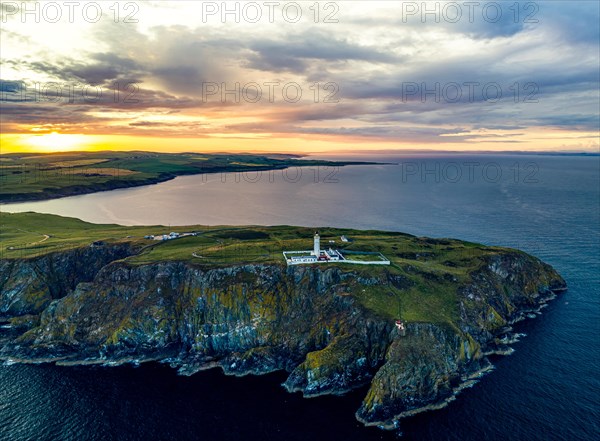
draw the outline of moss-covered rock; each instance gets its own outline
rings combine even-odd
[[[127,244],[120,244],[101,247],[84,247],[75,249],[68,252],[57,252],[30,259],[20,259],[0,260],[0,317],[8,318],[28,314],[39,314],[47,307],[52,300],[61,298],[66,295],[76,287],[78,283],[91,281],[101,269],[109,263],[128,256],[134,252],[131,246]]]
[[[528,255],[516,251],[495,250],[478,258],[476,265],[469,259],[469,272],[452,274],[446,271],[447,265],[426,267],[411,265],[369,269],[338,265],[287,266],[273,263],[210,266],[178,261],[144,263],[121,260],[131,251],[124,247],[87,247],[36,259],[0,261],[0,312],[18,326],[19,335],[4,341],[0,351],[1,358],[97,362],[164,359],[187,374],[217,366],[232,375],[258,374],[284,369],[290,373],[284,385],[289,391],[300,391],[306,396],[340,393],[370,383],[370,388],[356,416],[363,423],[391,426],[397,417],[449,399],[460,382],[487,364],[483,353],[496,336],[528,309],[540,304],[552,291],[564,289],[565,283],[551,267]],[[404,337],[397,332],[393,320],[402,299],[409,319]]]

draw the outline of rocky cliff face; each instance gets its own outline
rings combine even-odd
[[[128,244],[108,246],[91,246],[62,253],[52,253],[36,259],[6,260],[0,260],[0,317],[10,317],[41,313],[53,300],[63,297],[73,290],[81,282],[88,282],[92,280],[101,268],[114,261],[129,256],[135,252]]]
[[[282,369],[290,373],[284,385],[289,391],[300,391],[306,396],[342,393],[350,389],[371,384],[356,418],[365,423],[392,427],[396,418],[448,400],[461,383],[487,364],[484,353],[494,347],[494,340],[527,310],[540,305],[552,292],[564,289],[565,283],[551,267],[523,253],[509,252],[488,257],[457,290],[458,321],[454,323],[409,323],[405,335],[400,335],[391,319],[370,312],[343,288],[349,280],[365,285],[393,283],[395,279],[383,269],[368,279],[346,266],[285,266],[277,264],[209,267],[173,262],[134,265],[120,259],[132,252],[121,245],[71,251],[29,260],[0,261],[0,313],[13,328],[9,336],[4,336],[0,357],[24,361],[89,362],[115,362],[156,359],[166,360],[186,374],[219,365],[229,375],[259,374]]]

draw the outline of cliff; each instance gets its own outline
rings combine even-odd
[[[290,373],[283,387],[310,396],[341,393],[365,385],[370,386],[356,417],[365,424],[393,427],[399,417],[444,404],[471,377],[488,365],[485,354],[498,349],[498,338],[510,331],[510,325],[566,287],[565,282],[550,266],[517,250],[487,249],[467,261],[445,261],[445,267],[427,263],[428,253],[399,253],[392,266],[358,268],[333,264],[286,267],[282,262],[246,263],[210,265],[178,260],[151,261],[131,259],[140,249],[124,243],[109,243],[99,247],[88,246],[26,258],[0,260],[0,316],[7,329],[2,334],[0,358],[23,362],[92,363],[121,363],[130,361],[163,360],[188,375],[203,369],[221,367],[227,374],[242,375],[284,370]],[[401,334],[393,323],[398,310],[397,299],[402,299],[406,332]],[[427,249],[432,240],[401,236]],[[456,245],[441,241],[442,250]],[[419,304],[428,306],[410,306],[415,295]],[[461,264],[465,274],[453,270]]]

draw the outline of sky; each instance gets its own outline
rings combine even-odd
[[[598,1],[478,2],[379,2],[363,1],[311,2],[83,1],[1,2],[0,132],[1,152],[88,150],[227,151],[307,153],[416,149],[484,151],[599,151],[600,77],[600,18]]]

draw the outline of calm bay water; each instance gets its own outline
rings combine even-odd
[[[519,325],[517,330],[528,335],[514,346],[514,355],[493,359],[496,369],[443,410],[421,414],[402,422],[403,440],[600,440],[600,157],[514,156],[397,157],[372,159],[401,163],[397,165],[353,166],[339,169],[297,170],[264,174],[188,176],[157,185],[41,202],[0,206],[3,211],[36,211],[76,217],[93,222],[132,225],[242,224],[326,226],[385,229],[437,237],[450,237],[521,248],[552,264],[566,279],[570,290],[556,299],[540,316]],[[136,440],[140,439],[207,440],[394,440],[398,434],[363,428],[352,416],[366,391],[360,390],[343,397],[324,397],[307,400],[296,394],[287,394],[279,385],[285,377],[281,372],[261,377],[232,378],[215,371],[200,373],[189,378],[176,376],[173,370],[161,365],[147,365],[137,368],[68,368],[12,365],[0,367],[0,440]]]

